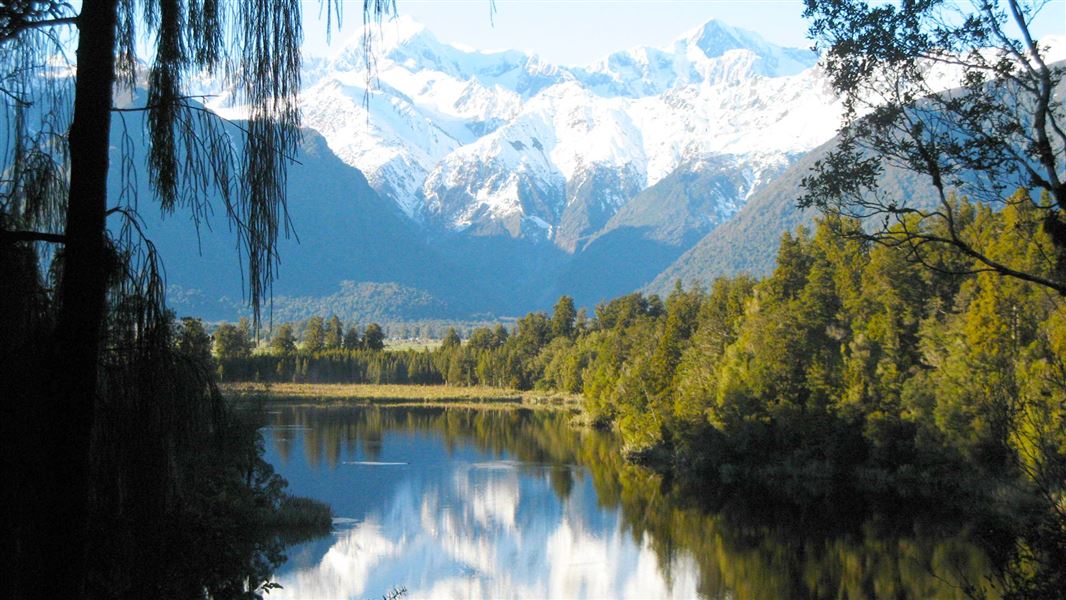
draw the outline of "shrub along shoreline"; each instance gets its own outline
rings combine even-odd
[[[522,408],[556,410],[576,410],[581,408],[581,397],[574,394],[477,386],[391,384],[303,383],[275,383],[235,382],[220,385],[221,392],[233,401],[241,404],[262,402],[311,403],[345,403],[399,406],[439,406],[487,408]]]

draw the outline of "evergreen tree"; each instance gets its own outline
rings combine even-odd
[[[451,350],[457,348],[461,345],[461,340],[454,327],[450,327],[443,339],[440,347],[445,350]]]
[[[509,337],[508,329],[501,324],[497,324],[493,330],[493,346],[497,348],[504,346]]]
[[[363,345],[365,349],[373,351],[379,351],[384,349],[384,345],[385,335],[380,325],[376,323],[371,323],[366,328],[363,338]]]
[[[468,352],[463,349],[456,348],[456,350],[450,354],[446,379],[447,383],[451,385],[462,385],[466,386],[475,384],[477,381],[476,369],[477,363],[476,359]]]
[[[245,358],[250,355],[251,344],[242,328],[228,323],[221,323],[214,333],[214,355],[221,360],[228,360]]]
[[[553,338],[560,337],[573,338],[575,334],[575,326],[576,312],[573,300],[570,296],[561,296],[554,307],[551,322],[551,334]]]
[[[651,363],[652,379],[649,383],[653,386],[655,395],[671,399],[674,394],[673,383],[674,373],[689,339],[696,328],[700,302],[700,291],[684,292],[679,279],[672,293],[668,298],[666,306],[667,316]],[[667,410],[660,407],[658,410]]]
[[[751,300],[756,282],[746,275],[734,279],[719,278],[715,280],[708,295],[701,303],[696,332],[693,336],[690,346],[683,352],[678,368],[678,389],[674,409],[676,417],[690,424],[700,424],[718,393],[720,367],[727,348],[735,342],[738,328],[744,316],[747,303]]]
[[[582,308],[578,310],[575,320],[575,330],[578,336],[587,333],[589,326],[589,321],[587,311],[583,306]]]
[[[325,339],[324,320],[320,316],[316,316],[309,319],[304,332],[302,349],[306,352],[311,353],[321,351],[324,347]]]
[[[254,348],[258,340],[258,329],[253,336],[251,320],[247,317],[241,317],[238,322],[237,326],[238,332],[246,347],[247,352],[250,353]]]
[[[751,423],[776,418],[787,420],[791,415],[800,414],[806,405],[807,391],[805,384],[812,354],[817,349],[810,346],[810,327],[814,325],[813,319],[807,319],[801,298],[808,281],[814,256],[809,237],[803,229],[796,236],[784,234],[778,253],[778,266],[771,276],[756,286],[753,301],[749,305],[734,344],[726,350],[718,377],[717,397],[710,413],[714,424],[727,430],[741,431],[749,428]],[[819,276],[814,283],[819,290],[825,286],[824,277]]]
[[[332,350],[342,348],[344,337],[344,333],[341,321],[336,315],[332,315],[327,325],[324,338],[324,347]]]
[[[200,319],[188,317],[183,317],[177,328],[175,339],[175,343],[178,351],[185,356],[190,357],[202,364],[212,364],[211,351],[212,341]]]
[[[277,331],[272,338],[270,346],[275,355],[282,356],[288,356],[294,353],[296,349],[295,338],[292,326],[286,323],[279,326]]]
[[[491,350],[495,348],[495,338],[492,331],[486,327],[479,327],[472,331],[467,342],[467,346],[474,350]]]
[[[358,327],[354,325],[348,327],[343,339],[343,347],[347,350],[356,350],[362,348],[362,341],[360,336]]]

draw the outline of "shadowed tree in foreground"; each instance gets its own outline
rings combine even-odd
[[[145,119],[146,177],[163,213],[187,210],[198,223],[210,210],[223,210],[237,235],[248,278],[248,296],[257,318],[275,271],[275,241],[287,225],[284,197],[286,166],[299,141],[300,2],[293,0],[218,2],[214,0],[95,0],[81,3],[21,1],[0,4],[0,98],[5,128],[0,157],[0,260],[7,275],[2,307],[14,309],[4,316],[4,416],[19,449],[34,449],[15,458],[5,450],[5,471],[12,490],[4,498],[16,506],[21,526],[5,538],[21,577],[13,585],[16,594],[79,597],[84,595],[93,468],[110,420],[101,416],[102,399],[123,396],[139,407],[152,391],[152,378],[123,378],[120,373],[170,347],[172,325],[163,304],[163,287],[151,242],[140,235],[135,179],[142,166],[132,164],[128,134],[117,153],[111,147],[112,115],[134,111]],[[191,76],[213,75],[246,111],[246,121],[229,124],[201,107],[186,89]],[[112,159],[118,159],[124,179],[119,197],[109,197],[107,183]],[[392,1],[365,0],[364,20],[378,18],[395,8]],[[325,0],[327,14],[339,19],[339,3]],[[114,107],[115,94],[132,97],[133,104]],[[76,48],[75,68],[68,68],[68,48]],[[138,56],[138,40],[149,45],[148,56]],[[126,451],[137,454],[139,440],[128,440]],[[174,423],[163,419],[158,434]]]

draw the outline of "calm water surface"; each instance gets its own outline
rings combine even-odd
[[[655,473],[624,463],[610,435],[571,428],[565,414],[522,411],[284,406],[272,409],[264,432],[268,459],[290,483],[290,492],[329,502],[336,518],[333,535],[287,549],[288,560],[274,575],[284,589],[271,591],[269,598],[378,598],[396,588],[405,587],[410,598],[962,598],[959,580],[980,581],[988,569],[986,557],[973,542],[972,527],[927,523],[903,523],[867,516],[841,524],[833,514],[813,525],[806,516],[752,517],[744,505],[715,513],[681,501]]]

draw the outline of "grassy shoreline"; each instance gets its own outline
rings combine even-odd
[[[582,399],[579,395],[565,394],[540,391],[527,391],[479,386],[466,387],[442,385],[269,383],[236,382],[220,384],[220,388],[225,396],[238,401],[269,401],[297,402],[313,404],[351,404],[362,405],[373,404],[393,406],[441,406],[488,409],[493,408],[527,408],[551,410],[571,410],[581,408]]]

